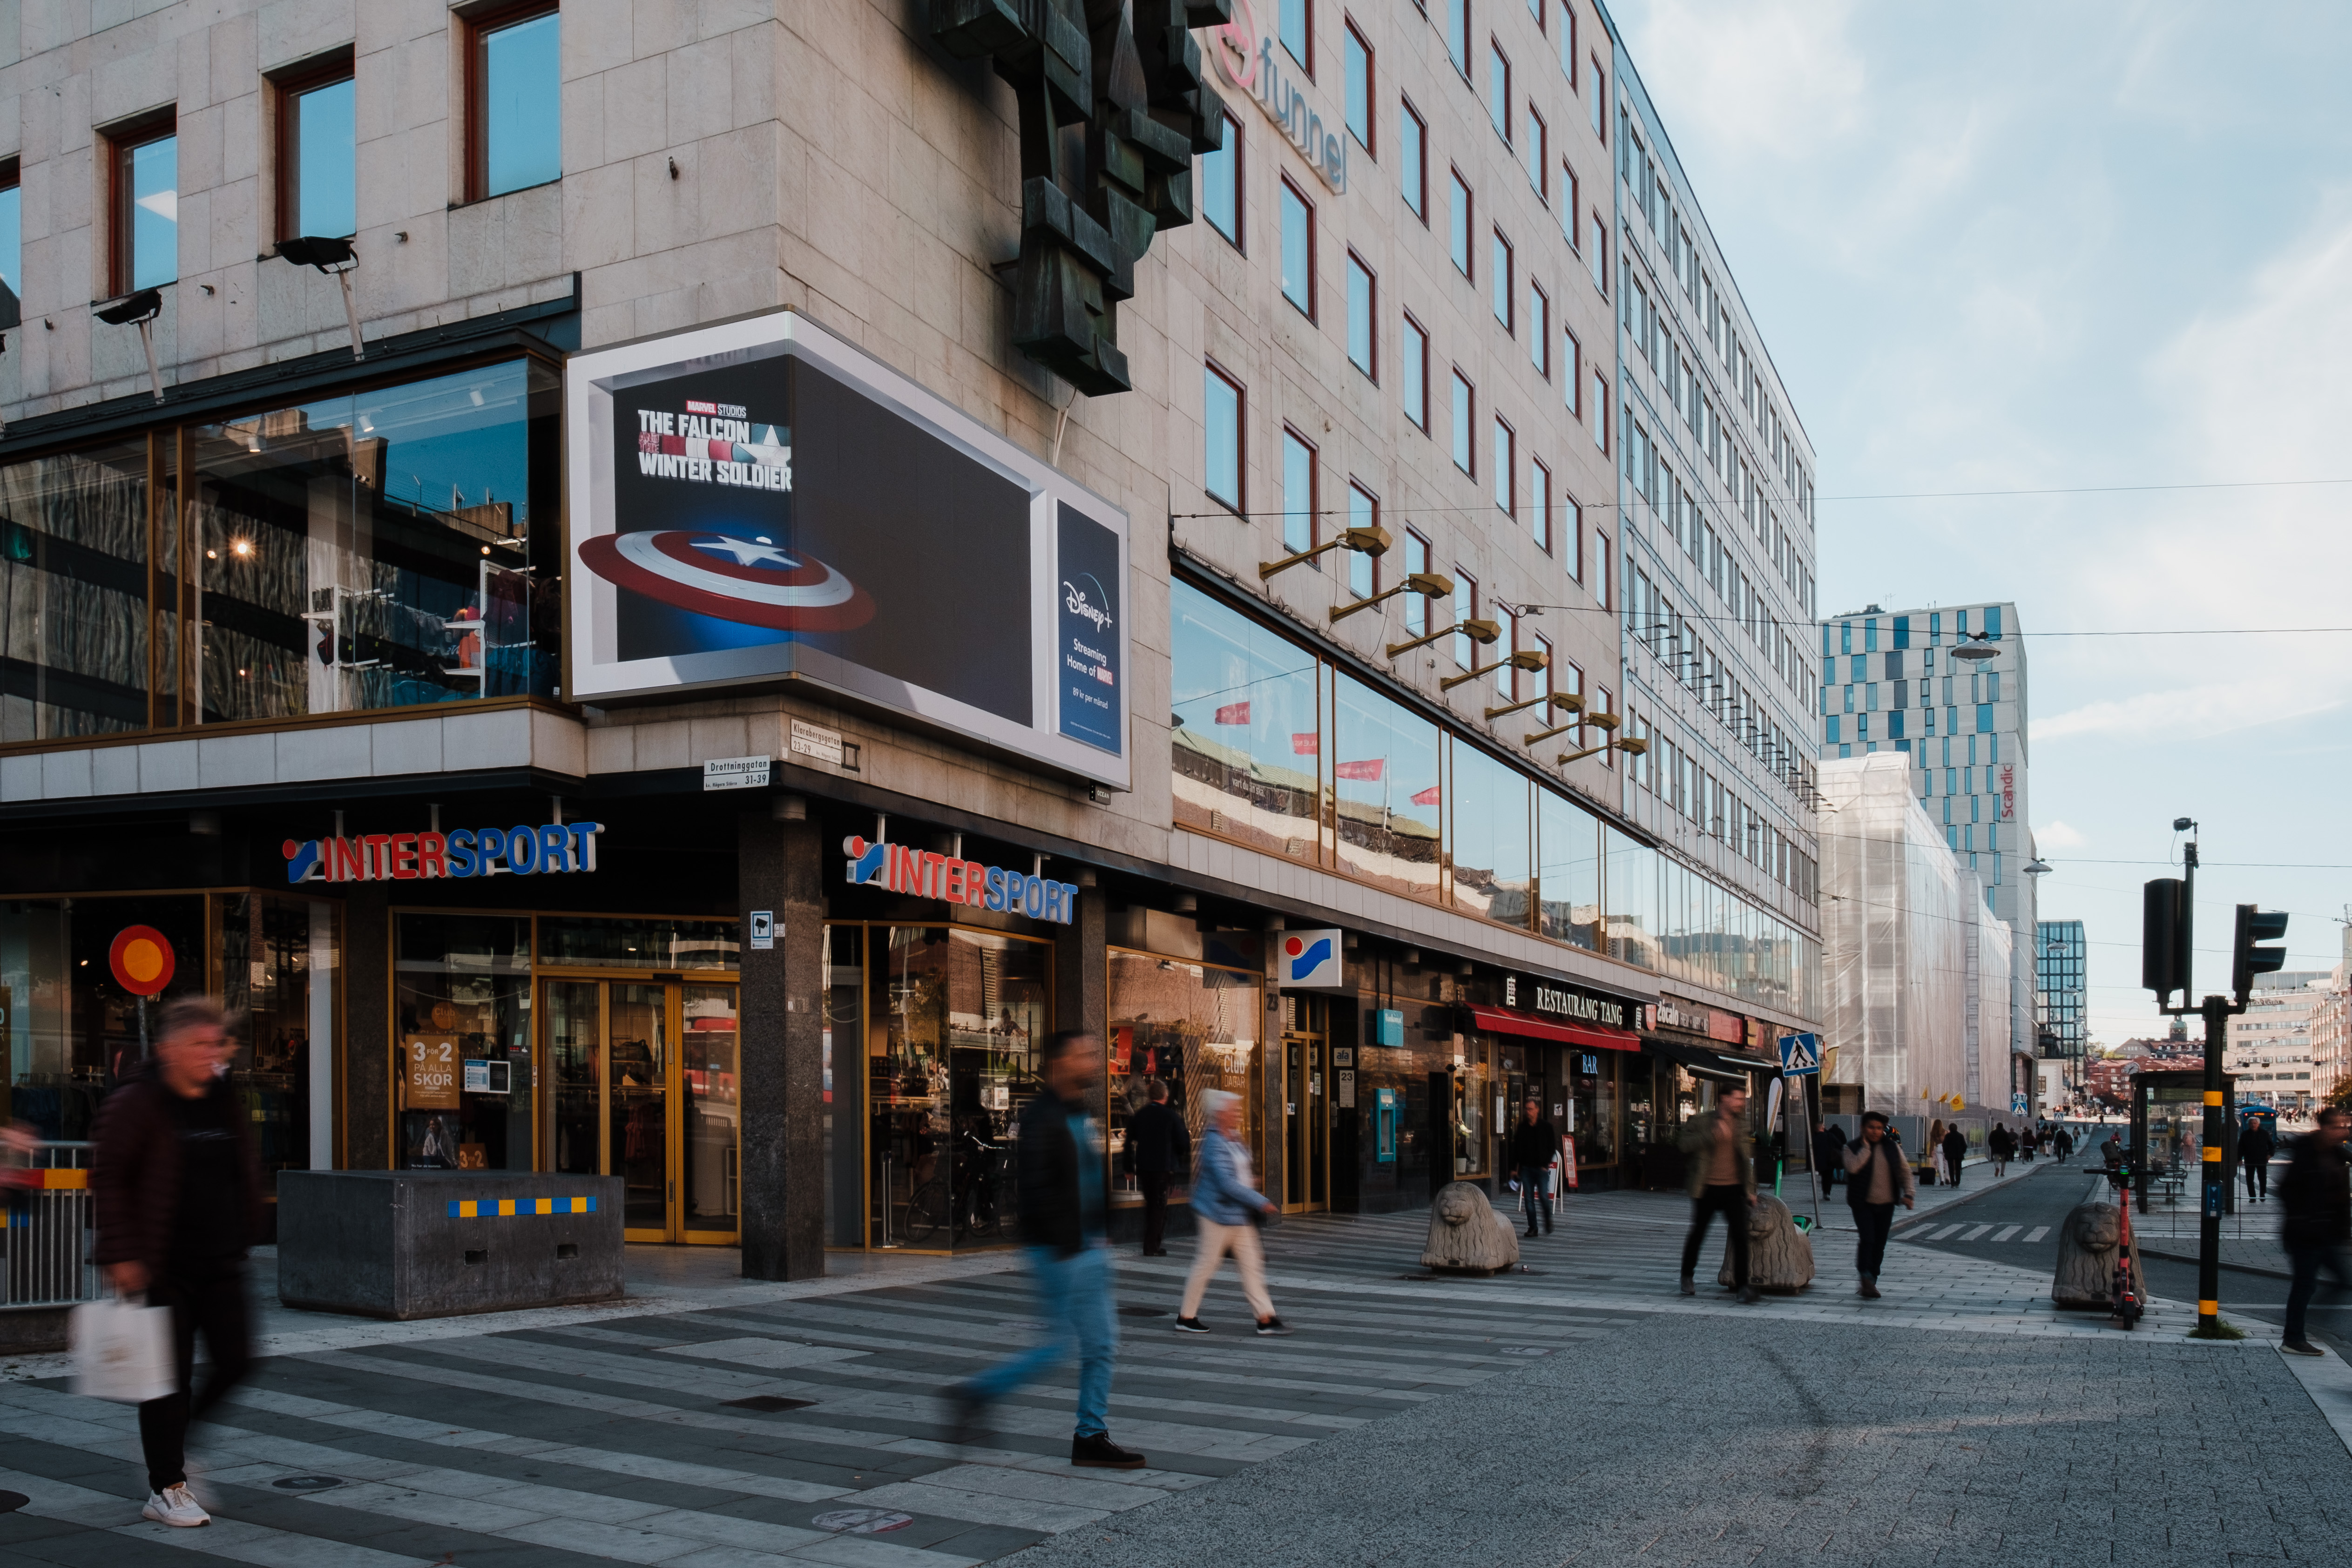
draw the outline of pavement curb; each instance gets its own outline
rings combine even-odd
[[[2222,1270],[2280,1280],[2292,1281],[2292,1271],[2264,1268],[2248,1265],[2222,1262],[2218,1265]],[[2170,1251],[2140,1243],[2137,1248],[2138,1255],[2192,1264],[2202,1262],[2197,1254]]]

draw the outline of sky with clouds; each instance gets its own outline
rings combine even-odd
[[[2347,700],[2352,700],[2352,635],[2285,629],[2352,626],[2352,122],[2340,81],[2352,52],[2352,6],[2271,1],[2253,6],[1995,0],[1958,7],[1813,0],[1614,0],[1612,10],[1819,457],[1821,606],[1825,612],[2013,599],[2027,637],[2032,823],[2053,872],[2041,882],[2041,915],[2088,922],[2093,1038],[2108,1043],[2162,1029],[2138,984],[2139,884],[2178,856],[2174,816],[2200,822],[2199,991],[2225,989],[2234,902],[2290,910],[2292,967],[2327,968],[2340,957],[2352,878]],[[2132,486],[2090,494],[1862,500],[1839,496]]]

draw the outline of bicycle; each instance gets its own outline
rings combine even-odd
[[[2144,1295],[2136,1283],[2131,1254],[2132,1169],[2126,1162],[2109,1167],[2103,1173],[2118,1194],[2119,1226],[2116,1262],[2111,1287],[2115,1324],[2128,1332],[2147,1310]]]
[[[976,1239],[994,1236],[999,1223],[996,1185],[993,1176],[994,1160],[969,1162],[959,1170],[953,1188],[935,1175],[918,1185],[909,1196],[905,1231],[909,1243],[920,1244],[943,1227],[951,1227],[951,1235],[965,1235]]]

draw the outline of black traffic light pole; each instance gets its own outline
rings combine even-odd
[[[2184,845],[2184,878],[2151,879],[2144,888],[2143,984],[2158,994],[2159,1012],[2169,1016],[2201,1015],[2205,1032],[2200,1234],[2197,1338],[2228,1338],[2219,1318],[2219,1256],[2227,1174],[2224,1165],[2223,1061],[2227,1018],[2246,1012],[2254,975],[2284,967],[2284,949],[2255,945],[2284,937],[2288,917],[2283,912],[2262,912],[2253,905],[2237,905],[2232,955],[2231,998],[2209,994],[2194,1008],[2188,1005],[2192,973],[2193,889],[2199,849],[2193,839]],[[2186,818],[2175,822],[2176,832],[2197,826]],[[2174,991],[2181,993],[2181,1006],[2169,1005]]]

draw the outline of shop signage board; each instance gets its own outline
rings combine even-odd
[[[1525,974],[1506,975],[1504,1006],[1537,1014],[1555,1021],[1633,1030],[1640,1028],[1643,1003],[1571,983]]]
[[[1278,943],[1277,982],[1284,990],[1348,990],[1344,974],[1343,931],[1335,928],[1286,931]]]
[[[1709,1010],[1669,997],[1662,997],[1653,1009],[1653,1020],[1655,1026],[1703,1035],[1711,1035],[1714,1017]]]
[[[459,1109],[461,1059],[457,1043],[446,1036],[411,1035],[404,1044],[404,1109],[414,1110],[446,1110]]]
[[[1072,923],[1078,886],[939,853],[853,836],[844,840],[848,883],[1066,924]]]
[[[799,680],[1091,781],[1128,788],[1128,515],[947,402],[789,310],[577,354],[565,368],[570,489],[566,697],[587,702]]]
[[[604,826],[596,821],[562,824],[359,835],[299,841],[288,838],[281,845],[289,883],[373,881],[485,877],[505,874],[549,875],[596,871],[596,842]]]

